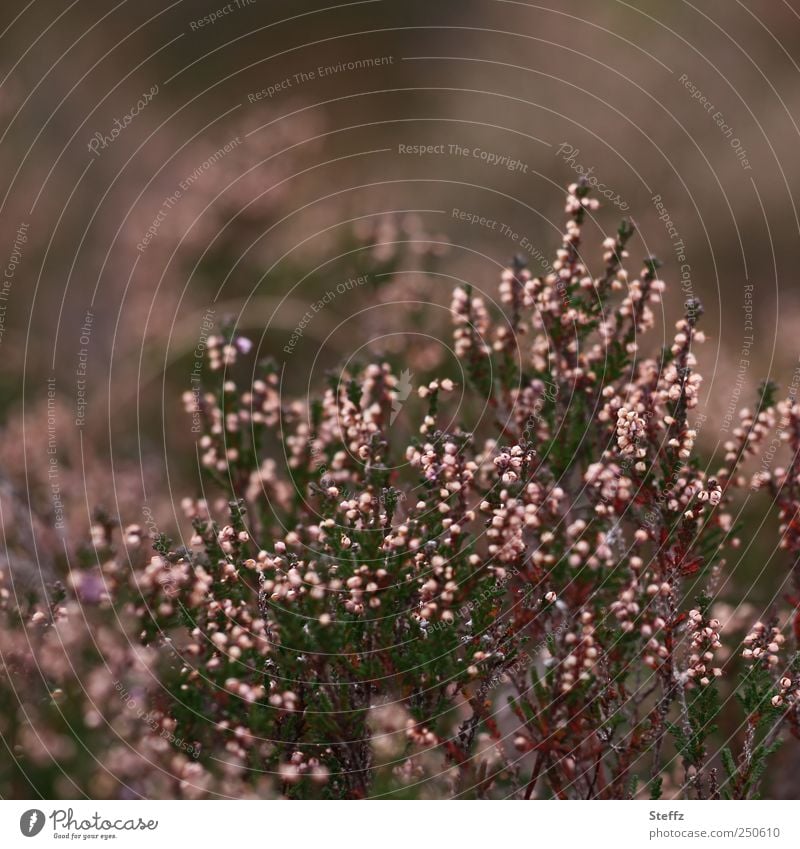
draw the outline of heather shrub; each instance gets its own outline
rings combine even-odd
[[[581,238],[585,218],[599,208],[584,184],[568,191],[563,241],[545,274],[536,278],[518,258],[502,273],[496,304],[464,285],[454,291],[451,308],[458,371],[426,382],[410,399],[401,364],[379,361],[333,373],[317,399],[286,400],[281,363],[260,360],[248,339],[231,332],[210,339],[202,395],[186,395],[187,412],[203,421],[197,452],[203,469],[202,496],[182,501],[194,534],[179,544],[129,525],[115,544],[112,524],[99,516],[81,567],[74,568],[64,593],[76,600],[24,605],[5,589],[8,622],[3,651],[52,695],[62,673],[36,660],[72,618],[71,607],[119,624],[94,644],[86,671],[108,666],[149,712],[139,723],[113,694],[89,710],[78,688],[69,702],[81,722],[53,735],[67,740],[102,728],[126,738],[124,765],[140,794],[315,797],[614,798],[748,798],[758,795],[779,744],[797,731],[800,672],[796,654],[796,597],[791,594],[738,631],[745,608],[720,597],[727,566],[740,545],[734,507],[737,490],[764,490],[778,508],[787,580],[797,581],[800,407],[766,384],[751,409],[744,409],[713,474],[697,452],[701,303],[690,297],[667,345],[647,345],[665,286],[653,257],[634,275],[625,269],[634,228],[627,220],[602,245],[602,261],[590,267]],[[17,741],[22,774],[31,758],[23,730],[5,723],[2,734]],[[789,454],[783,468],[758,461],[772,443]],[[88,790],[115,795],[118,786],[86,776]],[[6,664],[0,686],[12,708],[16,691]],[[56,722],[41,714],[30,724]]]

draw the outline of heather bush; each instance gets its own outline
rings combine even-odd
[[[602,262],[591,271],[581,240],[585,219],[599,208],[582,183],[569,188],[563,241],[544,276],[535,277],[519,257],[501,274],[497,304],[464,285],[454,291],[451,308],[459,371],[426,382],[410,400],[401,364],[378,361],[331,374],[318,399],[284,399],[281,363],[259,360],[250,341],[231,331],[210,339],[202,395],[185,397],[188,413],[201,418],[202,496],[182,501],[194,534],[181,545],[130,525],[119,535],[102,515],[65,588],[42,604],[3,589],[7,625],[2,634],[3,738],[11,741],[16,761],[3,786],[62,793],[36,776],[37,756],[68,764],[80,745],[97,752],[99,738],[113,739],[119,767],[67,769],[88,793],[197,796],[551,798],[749,798],[759,795],[777,746],[797,733],[800,668],[796,656],[800,485],[800,409],[793,394],[777,402],[777,388],[765,384],[751,409],[744,409],[713,475],[697,452],[701,303],[689,297],[671,340],[661,348],[647,344],[665,287],[653,257],[634,276],[625,269],[634,228],[627,220],[602,245]],[[780,512],[780,544],[794,592],[739,630],[745,606],[723,604],[720,588],[741,541],[734,517],[737,490],[764,490]],[[21,720],[18,685],[24,675],[36,684],[36,713]],[[788,459],[782,468],[758,460],[785,443]],[[69,673],[54,657],[70,633]]]

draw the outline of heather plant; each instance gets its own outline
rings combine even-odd
[[[458,370],[425,382],[408,402],[401,364],[379,361],[330,374],[319,399],[286,400],[280,363],[259,359],[249,340],[231,331],[209,339],[203,394],[186,396],[187,411],[201,419],[202,496],[182,501],[194,533],[180,545],[129,526],[114,549],[112,524],[98,518],[93,542],[67,590],[99,616],[115,615],[134,644],[114,656],[124,668],[132,651],[151,673],[138,692],[156,719],[137,725],[139,735],[173,752],[182,774],[169,793],[340,798],[388,797],[537,798],[751,798],[760,794],[770,760],[786,736],[797,736],[800,666],[796,655],[800,485],[800,409],[793,395],[778,402],[776,387],[765,384],[752,408],[743,410],[716,472],[709,474],[696,449],[700,384],[695,351],[703,341],[701,302],[689,297],[672,339],[659,350],[646,347],[665,286],[653,257],[634,276],[625,269],[634,228],[627,220],[602,245],[602,262],[590,271],[581,233],[598,206],[582,182],[569,187],[563,241],[546,273],[536,278],[519,258],[502,272],[497,303],[465,285],[455,290],[451,305]],[[794,591],[738,635],[719,597],[728,565],[740,545],[733,507],[738,490],[765,490],[779,510],[781,542]],[[42,643],[68,613],[68,603],[21,609],[6,591],[10,633],[34,630]],[[789,447],[786,466],[746,471],[769,440]],[[165,792],[163,772],[144,756],[149,772],[136,785],[141,796]]]

